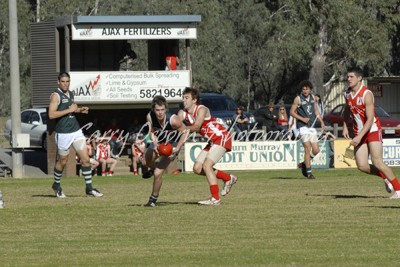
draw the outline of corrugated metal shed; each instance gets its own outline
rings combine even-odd
[[[57,73],[56,61],[57,57],[56,52],[56,46],[55,21],[48,21],[32,24],[31,25],[31,71],[33,92],[32,95],[32,107],[43,107],[48,106],[49,102],[50,92],[56,89]]]
[[[94,24],[98,23],[101,24],[107,23],[109,24],[118,23],[139,24],[143,23],[147,24],[168,23],[201,23],[201,15],[164,15],[162,16],[81,16],[65,17],[55,20],[55,27],[61,27],[72,24],[83,24],[87,23]]]
[[[35,23],[31,24],[32,88],[32,106],[37,107],[41,107],[48,106],[50,93],[57,87],[57,74],[61,71],[70,71],[65,67],[71,65],[73,70],[77,71],[109,70],[105,67],[111,68],[115,65],[114,58],[122,46],[122,42],[117,40],[104,42],[100,41],[92,41],[86,42],[70,40],[70,32],[71,24],[176,24],[182,23],[191,24],[197,24],[201,22],[201,15],[164,15],[162,16],[72,16],[59,18],[51,21]],[[97,57],[92,56],[91,60],[86,59],[90,53],[97,53]],[[71,51],[72,55],[66,56],[65,51]],[[109,54],[104,54],[103,51],[108,51],[112,55],[112,59]]]

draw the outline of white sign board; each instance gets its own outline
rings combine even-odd
[[[74,92],[75,96],[75,100],[78,104],[89,103],[150,103],[155,95],[163,95],[168,101],[177,102],[182,100],[182,93],[185,88],[190,86],[190,71],[186,70],[178,70],[176,71],[141,71],[97,72],[70,72],[71,79],[70,90]]]
[[[280,141],[276,142],[272,141],[264,142],[242,142],[234,141],[233,144],[232,151],[225,154],[221,160],[215,165],[216,168],[222,170],[251,170],[274,169],[297,169],[297,146],[295,141]],[[185,171],[192,171],[194,163],[196,158],[207,143],[202,142],[192,143],[187,142],[185,145],[185,165],[184,167]]]
[[[386,165],[399,167],[400,165],[400,139],[383,139],[383,160]]]
[[[144,39],[197,39],[197,30],[195,25],[177,24],[152,24],[150,27],[148,24],[144,25],[136,24],[72,24],[72,40],[115,40]]]

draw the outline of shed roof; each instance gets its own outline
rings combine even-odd
[[[66,17],[60,18],[55,21],[56,27],[61,27],[72,24],[102,24],[106,23],[113,24],[117,24],[121,23],[126,24],[144,24],[167,23],[191,23],[196,24],[201,22],[201,15],[143,15],[139,16],[76,16]]]

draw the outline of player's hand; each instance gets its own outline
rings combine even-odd
[[[361,141],[361,136],[356,136],[358,137],[353,138],[351,142],[349,143],[355,147],[359,145]]]
[[[154,144],[154,152],[159,156],[160,155],[159,152],[159,145],[158,144]]]
[[[350,139],[349,133],[347,128],[343,128],[343,134],[342,132],[343,137],[347,138],[345,139]]]
[[[324,122],[321,123],[322,132],[325,132],[326,130],[326,124],[325,126]]]
[[[70,107],[69,108],[70,112],[73,113],[71,112],[76,112],[78,108],[78,107],[76,103],[72,103]]]
[[[85,106],[86,107],[81,107],[80,109],[80,113],[88,114],[89,110],[89,108]]]
[[[180,150],[179,150],[175,147],[173,147],[173,150],[171,154],[168,158],[172,161],[178,156]]]

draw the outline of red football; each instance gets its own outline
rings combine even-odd
[[[171,155],[173,150],[173,147],[171,143],[161,143],[159,146],[158,150],[160,155],[164,156],[168,156],[167,157]]]

